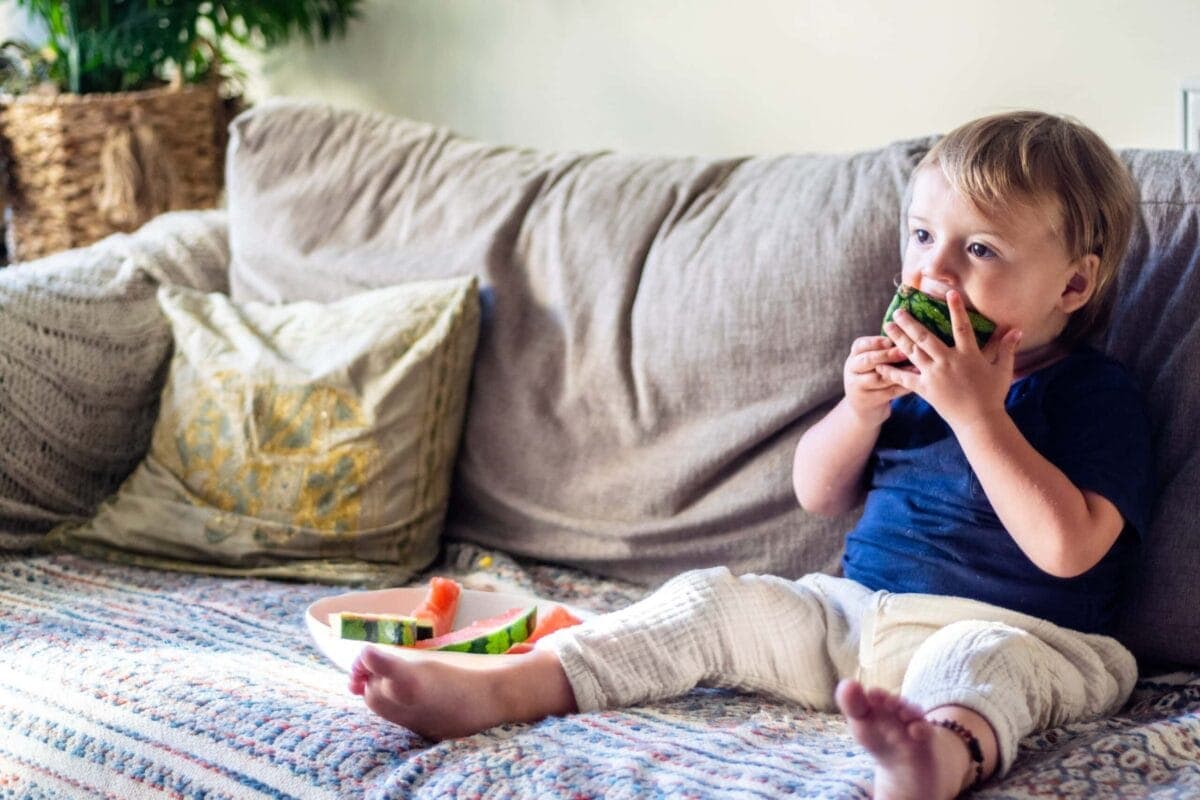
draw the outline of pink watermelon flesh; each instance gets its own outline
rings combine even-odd
[[[540,616],[534,631],[525,641],[513,645],[507,652],[511,654],[518,654],[530,652],[533,648],[533,644],[542,638],[560,629],[580,624],[582,620],[562,606],[554,606],[548,614]]]
[[[413,646],[419,649],[455,649],[470,652],[478,652],[503,653],[513,644],[526,638],[536,625],[536,607],[517,607],[493,617],[475,622],[465,627],[439,637],[417,641]],[[486,645],[484,640],[493,639],[496,646],[502,643],[500,634],[526,617],[528,624],[513,632],[514,636],[497,649],[483,649]],[[468,648],[462,646],[472,642],[476,646]]]

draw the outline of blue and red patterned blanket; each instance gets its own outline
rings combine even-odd
[[[308,603],[341,590],[323,586],[194,576],[100,563],[71,556],[0,557],[0,798],[545,798],[693,798],[866,797],[870,766],[835,715],[814,714],[760,697],[702,689],[672,701],[620,711],[548,719],[533,725],[507,725],[466,739],[434,745],[371,714],[347,691],[345,678],[311,644],[302,619]],[[1055,729],[1027,739],[1013,773],[974,795],[981,798],[1200,798],[1200,672],[1144,679],[1122,714],[1098,722]],[[641,596],[638,588],[454,544],[436,573],[455,576],[474,588],[522,590],[594,610],[612,610]]]

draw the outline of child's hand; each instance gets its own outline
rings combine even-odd
[[[869,336],[856,339],[852,344],[850,354],[845,363],[843,376],[846,399],[851,409],[860,420],[871,426],[881,425],[890,415],[890,401],[911,391],[878,370],[884,365],[897,372],[903,371],[891,365],[904,360],[907,356],[885,336]]]
[[[950,291],[945,298],[950,311],[955,347],[948,347],[907,312],[899,310],[887,327],[888,334],[915,367],[916,372],[881,363],[875,368],[882,378],[906,388],[926,400],[954,430],[1004,412],[1004,403],[1014,375],[1015,353],[1020,340],[1020,330],[997,331],[982,350],[978,347],[962,297],[957,291]]]

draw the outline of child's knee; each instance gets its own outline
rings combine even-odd
[[[1028,672],[1035,669],[1038,652],[1045,647],[1033,634],[1005,623],[980,620],[960,620],[944,626],[931,635],[916,649],[905,676],[913,672],[930,671],[946,674],[947,679],[956,677],[970,682],[996,672],[1002,672],[1014,678],[1013,670]]]

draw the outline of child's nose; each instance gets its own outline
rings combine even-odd
[[[929,250],[920,271],[923,278],[942,284],[953,285],[957,282],[959,261],[957,254],[952,248],[936,247]]]

